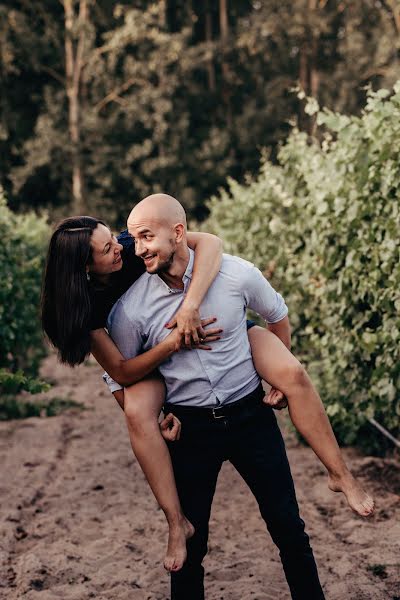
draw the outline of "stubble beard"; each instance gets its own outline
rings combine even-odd
[[[152,274],[162,274],[167,273],[171,266],[173,262],[175,255],[175,250],[170,253],[170,254],[167,259],[163,260],[162,262],[158,264],[157,268],[150,273]]]

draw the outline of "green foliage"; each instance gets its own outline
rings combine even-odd
[[[47,387],[35,379],[39,363],[44,354],[43,338],[39,321],[40,288],[45,252],[49,234],[49,229],[45,218],[32,213],[24,215],[16,215],[7,207],[4,195],[0,188],[0,269],[2,276],[0,291],[0,395],[14,393],[24,390],[35,393]]]
[[[0,396],[6,395],[17,394],[22,391],[26,391],[32,394],[35,394],[40,392],[50,390],[50,385],[33,377],[30,377],[26,375],[20,370],[14,373],[2,368],[0,371]]]
[[[11,208],[51,207],[53,219],[72,212],[71,185],[74,152],[79,155],[85,212],[96,214],[122,226],[133,203],[149,193],[162,190],[180,197],[191,215],[201,219],[206,213],[203,201],[226,183],[227,175],[243,181],[245,173],[259,170],[259,147],[269,147],[274,160],[278,145],[289,132],[288,121],[297,119],[301,130],[312,132],[315,117],[303,113],[300,102],[290,91],[297,83],[324,106],[347,113],[358,113],[365,100],[365,85],[369,82],[376,88],[392,85],[398,76],[399,54],[399,27],[395,3],[357,0],[350,2],[287,0],[204,2],[133,0],[85,2],[89,11],[84,23],[79,17],[84,0],[73,1],[74,17],[71,35],[65,35],[65,1],[0,0],[0,76],[3,93],[0,99],[0,181],[7,191]],[[72,142],[67,89],[65,39],[73,40],[75,58],[80,57],[78,111],[79,140]]]
[[[84,410],[83,405],[68,398],[55,397],[48,401],[44,400],[32,402],[25,399],[12,397],[6,397],[0,399],[0,421],[12,419],[22,419],[32,417],[40,417],[44,416],[48,417],[55,416],[68,409],[75,409]]]
[[[279,166],[274,166],[265,159],[259,176],[242,185],[230,180],[228,190],[209,202],[211,214],[204,228],[215,232],[225,239],[227,251],[241,254],[259,265],[269,275],[272,282],[286,297],[294,330],[293,350],[308,366],[326,405],[327,411],[343,443],[363,442],[364,447],[373,448],[375,441],[361,440],[368,418],[373,417],[398,437],[400,430],[400,292],[400,263],[398,236],[400,220],[400,144],[400,83],[396,83],[393,93],[386,90],[369,91],[366,105],[361,117],[347,117],[325,109],[320,110],[314,101],[308,103],[308,111],[315,114],[321,145],[295,129],[279,153]]]

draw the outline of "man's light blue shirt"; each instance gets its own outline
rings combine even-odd
[[[224,254],[220,270],[201,304],[200,311],[201,318],[216,316],[218,320],[215,325],[223,329],[220,340],[211,343],[212,351],[196,350],[182,350],[174,354],[158,367],[165,380],[167,391],[167,402],[175,404],[202,407],[213,407],[234,402],[253,391],[258,385],[260,380],[253,364],[246,323],[246,309],[251,308],[269,323],[276,323],[287,315],[288,309],[281,295],[275,291],[259,270],[252,264],[240,258]],[[108,318],[107,326],[110,334],[125,358],[130,358],[150,349],[163,340],[171,332],[164,326],[177,311],[182,303],[191,281],[195,253],[189,249],[190,257],[183,279],[184,290],[171,289],[157,274],[143,274],[115,304]],[[106,374],[105,379],[112,392],[122,388]]]

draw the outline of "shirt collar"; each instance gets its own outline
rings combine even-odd
[[[168,286],[161,277],[157,276],[158,281],[169,290],[170,293],[184,293],[186,292],[192,278],[193,267],[194,263],[194,251],[190,248],[188,248],[189,252],[189,260],[185,271],[183,275],[182,280],[184,285],[184,289],[182,290],[173,289]]]
[[[186,281],[187,279],[191,280],[192,279],[192,275],[194,262],[194,251],[190,248],[188,248],[189,252],[189,261],[187,267],[183,276],[183,281],[185,286],[186,285]]]

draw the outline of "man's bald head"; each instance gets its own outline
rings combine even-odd
[[[186,215],[183,206],[173,197],[169,195],[161,193],[157,193],[146,197],[133,208],[128,218],[127,222],[128,226],[137,224],[146,220],[150,220],[156,223],[168,225],[172,227],[180,222],[186,228]]]
[[[154,194],[145,198],[134,207],[129,216],[127,223],[129,232],[135,240],[135,251],[144,261],[148,273],[164,273],[171,272],[177,265],[187,263],[188,251],[186,237],[186,216],[182,205],[174,198],[166,194]]]

